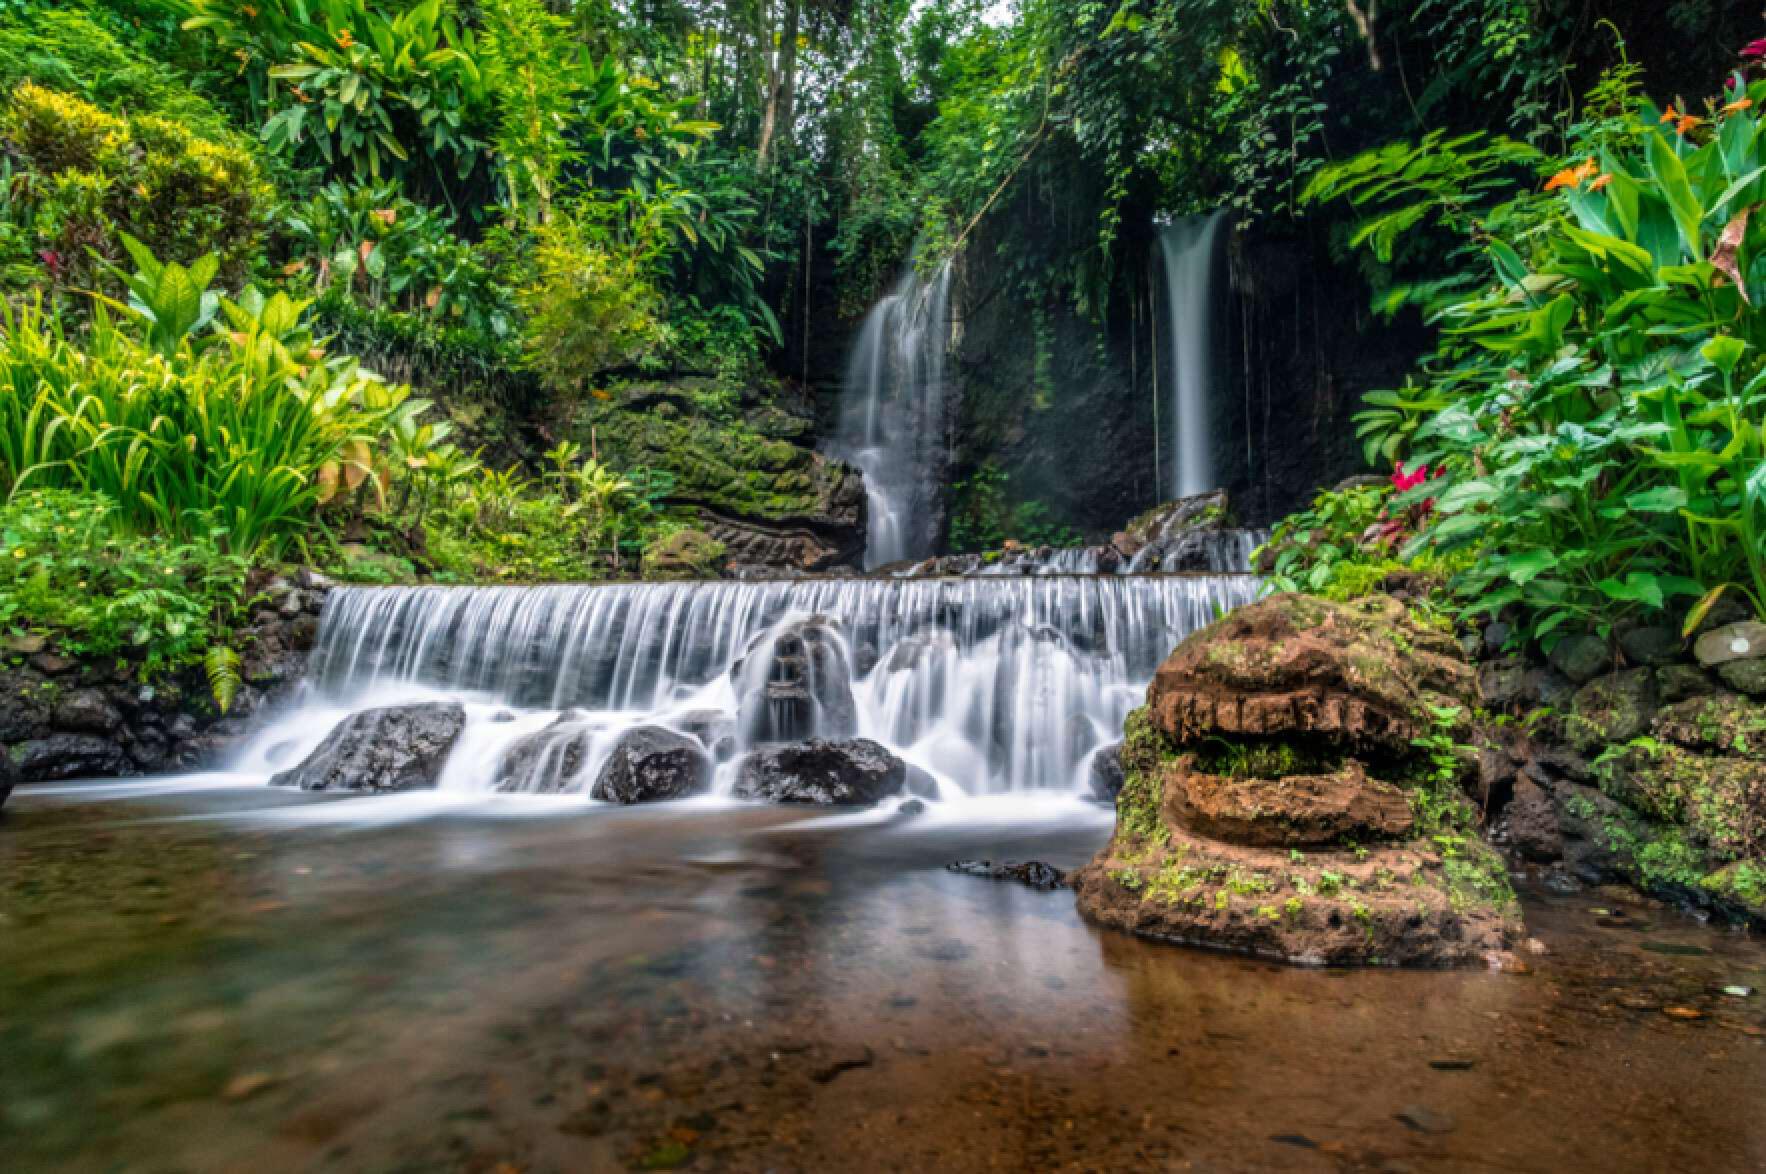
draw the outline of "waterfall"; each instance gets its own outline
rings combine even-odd
[[[951,270],[948,262],[926,277],[911,263],[892,291],[867,313],[850,360],[834,454],[861,470],[868,495],[866,568],[929,554],[936,542],[941,488],[948,459],[945,365],[950,330],[948,303]]]
[[[442,775],[442,789],[489,790],[519,774],[523,786],[586,793],[622,730],[659,724],[700,736],[714,728],[726,742],[716,788],[729,789],[738,757],[759,728],[873,738],[931,776],[944,796],[1081,787],[1093,751],[1115,739],[1159,663],[1185,635],[1255,596],[1259,581],[1249,575],[1047,576],[457,588],[435,587],[339,588],[328,599],[302,706],[260,735],[242,767],[267,771],[297,762],[348,712],[373,705],[446,697],[466,703],[469,722]],[[505,760],[520,738],[563,721],[582,752],[529,758],[517,772]],[[795,714],[777,708],[777,677],[768,667],[788,661],[807,666],[808,698]],[[547,780],[544,772],[567,760],[571,777]]]
[[[1212,458],[1213,360],[1213,303],[1217,296],[1214,280],[1220,227],[1226,214],[1219,212],[1187,218],[1161,230],[1161,245],[1167,284],[1170,344],[1169,367],[1173,465],[1170,491],[1174,497],[1187,497],[1217,488]]]

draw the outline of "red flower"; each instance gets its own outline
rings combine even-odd
[[[1445,473],[1444,466],[1431,473],[1426,465],[1410,473],[1406,473],[1403,462],[1398,462],[1395,467],[1395,471],[1389,480],[1399,492],[1407,491]]]
[[[1766,58],[1766,38],[1760,38],[1748,44],[1741,49],[1740,56],[1749,60],[1758,60]]]
[[[37,256],[53,278],[59,278],[62,274],[64,266],[62,257],[57,251],[50,249],[43,249],[38,252]]]

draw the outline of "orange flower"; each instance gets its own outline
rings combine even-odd
[[[352,33],[348,28],[344,28],[336,34],[336,40],[338,45],[342,48],[347,49],[351,47],[354,42]]]
[[[1545,184],[1545,190],[1549,191],[1567,187],[1578,187],[1596,175],[1597,167],[1591,158],[1576,166],[1563,169],[1552,176]]]
[[[1680,116],[1676,128],[1679,135],[1684,136],[1690,131],[1703,124],[1707,120],[1693,115],[1688,114]]]
[[[1722,114],[1729,115],[1750,109],[1753,105],[1751,98],[1744,98],[1731,102],[1722,107]]]
[[[1603,173],[1594,179],[1589,186],[1589,191],[1600,191],[1610,184],[1612,178],[1611,174]]]
[[[1674,106],[1671,103],[1666,109],[1659,120],[1662,124],[1677,121],[1681,116]]]

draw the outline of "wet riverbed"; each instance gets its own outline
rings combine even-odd
[[[1530,973],[1309,972],[1124,939],[1081,923],[1069,892],[1043,893],[945,872],[954,858],[1034,858],[1074,867],[1108,837],[1108,813],[1075,802],[982,804],[915,817],[843,817],[725,806],[610,811],[552,799],[440,806],[428,800],[318,799],[251,786],[22,788],[0,816],[0,1163],[7,1170],[1045,1170],[1754,1170],[1766,1168],[1766,996],[1766,953],[1757,942],[1613,892],[1529,896]]]

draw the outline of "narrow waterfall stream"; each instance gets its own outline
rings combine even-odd
[[[1169,388],[1171,419],[1167,426],[1172,439],[1171,492],[1174,497],[1185,497],[1209,491],[1217,486],[1213,464],[1212,408],[1214,387],[1213,338],[1213,308],[1219,294],[1215,282],[1221,226],[1226,214],[1219,212],[1188,218],[1163,228],[1160,239],[1167,285],[1167,313],[1169,317]]]
[[[866,568],[931,554],[938,532],[938,506],[948,454],[945,360],[949,339],[949,263],[924,277],[912,262],[894,288],[864,318],[849,364],[841,419],[833,453],[861,470],[868,495]]]
[[[240,769],[266,773],[300,762],[349,711],[434,697],[464,701],[469,721],[442,775],[441,790],[586,793],[620,735],[638,725],[664,726],[698,737],[719,762],[714,791],[728,792],[738,757],[753,743],[812,735],[872,738],[929,775],[940,798],[1082,787],[1091,754],[1115,739],[1158,664],[1185,635],[1255,596],[1258,580],[1235,575],[1045,576],[477,588],[352,588],[335,590],[326,608],[305,698],[249,746]],[[768,707],[794,695],[777,666],[807,664],[802,711],[793,716]],[[551,730],[557,743],[515,770],[509,753],[524,737]]]

